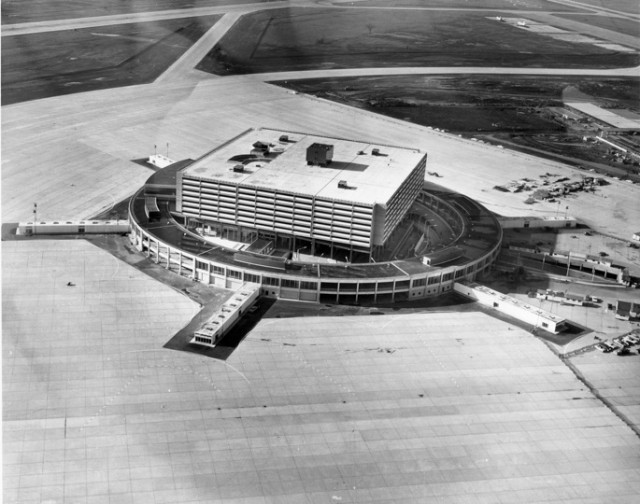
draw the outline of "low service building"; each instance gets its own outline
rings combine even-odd
[[[544,330],[553,333],[557,333],[561,332],[567,328],[566,320],[558,316],[546,311],[523,302],[517,299],[494,290],[474,282],[456,282],[454,285],[454,291],[464,296],[474,300],[483,305],[515,318],[527,324]]]

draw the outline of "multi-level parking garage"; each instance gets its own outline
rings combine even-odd
[[[266,129],[250,129],[208,153],[178,172],[176,210],[184,216],[189,226],[199,227],[209,236],[224,236],[238,242],[250,244],[258,239],[270,241],[275,249],[290,250],[306,249],[313,255],[337,256],[350,262],[362,257],[367,261],[378,260],[391,234],[405,215],[420,191],[425,174],[426,154],[414,149]]]
[[[324,217],[326,202],[321,198],[309,198],[318,210],[310,213],[309,228],[298,236],[273,228],[270,232],[267,222],[258,226],[261,189],[239,184],[225,197],[236,206],[235,212],[218,211],[208,215],[202,209],[215,208],[210,202],[222,199],[224,191],[206,191],[202,180],[198,181],[198,193],[192,181],[200,161],[178,163],[153,175],[145,186],[132,199],[130,206],[131,242],[152,260],[178,273],[208,284],[235,289],[246,283],[260,284],[264,295],[285,299],[352,304],[382,304],[437,296],[451,290],[455,281],[474,280],[492,265],[498,254],[502,238],[502,230],[496,218],[480,204],[460,194],[449,192],[420,180],[415,196],[407,196],[413,189],[415,173],[425,168],[415,168],[425,156],[416,152],[412,157],[416,164],[407,169],[390,196],[404,202],[406,208],[395,215],[396,225],[385,229],[384,219],[373,225],[368,235],[371,244],[375,243],[375,224],[381,229],[380,246],[360,249],[351,243],[308,237],[314,226],[312,216]],[[270,214],[277,215],[273,209],[278,202],[297,204],[298,194],[289,195],[284,191],[273,191]],[[348,224],[355,221],[356,210],[352,207],[348,216],[340,213],[342,200],[331,203],[331,211]],[[159,218],[150,219],[146,206],[150,197],[155,197],[160,214]],[[310,243],[311,253],[303,256],[294,252],[301,243]],[[239,168],[235,171],[219,172],[224,177],[247,177]],[[203,203],[201,207],[185,205],[187,194],[199,194],[190,201]],[[286,218],[296,226],[298,208]],[[372,205],[372,214],[379,215],[391,207],[379,209]],[[249,200],[256,205],[251,216]],[[244,204],[247,215],[238,216]],[[238,219],[249,219],[239,226]],[[356,262],[364,257],[369,261]],[[380,260],[373,260],[374,252]],[[321,258],[323,250],[329,253]]]

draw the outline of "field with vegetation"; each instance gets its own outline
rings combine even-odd
[[[314,69],[421,66],[469,66],[581,68],[606,68],[635,66],[640,60],[637,54],[621,53],[588,44],[581,44],[558,40],[514,27],[487,17],[487,12],[407,10],[396,10],[391,16],[387,9],[327,9],[292,8],[273,10],[246,15],[236,24],[198,65],[198,69],[221,75]]]
[[[605,145],[593,142],[584,142],[584,136],[594,137],[598,131],[598,125],[582,118],[574,120],[572,114],[564,108],[565,98],[589,98],[602,107],[615,109],[623,115],[627,112],[640,113],[640,80],[628,78],[600,78],[520,76],[415,76],[361,77],[299,81],[279,84],[300,92],[314,95],[429,127],[441,129],[464,136],[571,163],[605,171],[613,167],[615,175],[638,174],[637,162],[624,163]],[[628,141],[639,143],[634,135]]]
[[[138,23],[2,37],[2,105],[41,98],[92,90],[145,83],[155,79],[178,58],[216,22],[219,16],[209,16],[200,18],[186,18],[145,23]]]

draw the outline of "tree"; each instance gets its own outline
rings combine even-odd
[[[369,34],[371,34],[374,27],[375,27],[372,23],[368,23],[367,25],[366,23],[366,26],[369,32]]]

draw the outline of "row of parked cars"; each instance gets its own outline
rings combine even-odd
[[[631,347],[640,343],[640,336],[630,334],[614,339],[610,342],[602,342],[596,345],[597,349],[604,353],[608,353],[616,351],[617,355],[627,355],[631,353]],[[640,355],[640,348],[637,348],[637,351]]]

